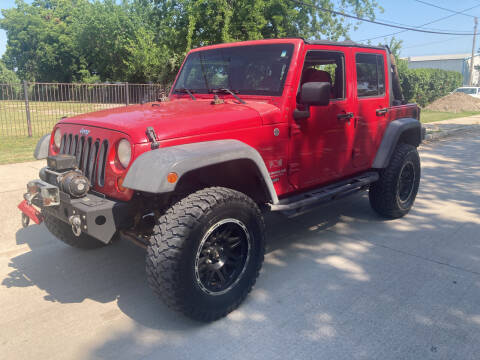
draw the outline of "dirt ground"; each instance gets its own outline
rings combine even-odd
[[[462,93],[452,93],[441,98],[435,101],[429,105],[424,108],[427,110],[433,111],[450,112],[457,113],[461,112],[470,111],[480,111],[480,98],[476,98],[466,94]]]

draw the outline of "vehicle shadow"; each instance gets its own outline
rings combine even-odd
[[[145,277],[145,250],[123,239],[103,248],[95,250],[84,250],[68,247],[53,237],[43,225],[32,225],[27,228],[18,230],[16,234],[16,245],[27,244],[31,251],[12,258],[9,266],[13,269],[1,283],[5,287],[22,287],[35,286],[47,292],[43,299],[47,301],[65,303],[80,303],[86,299],[90,299],[102,303],[115,301],[123,312],[140,324],[154,328],[169,328],[186,329],[199,324],[179,316],[167,309],[148,287]],[[298,217],[290,219],[282,215],[267,214],[266,218],[267,232],[267,254],[275,252],[275,257],[282,257],[281,253],[291,245],[292,235],[299,236],[310,231],[307,224],[301,224]],[[349,215],[349,209],[353,210],[361,203],[367,201],[364,196],[358,196],[315,210],[309,214],[300,216],[304,222],[308,222],[307,217],[315,219],[312,225],[318,233],[337,224],[342,215]],[[353,215],[365,221],[382,221],[370,210],[368,213],[360,212]],[[274,261],[272,257],[266,264]]]
[[[158,351],[165,359],[196,354],[200,359],[214,353],[216,358],[276,358],[297,357],[300,343],[303,353],[318,354],[319,346],[324,354],[355,354],[357,358],[399,358],[409,350],[418,358],[452,358],[471,358],[470,352],[480,351],[474,339],[480,335],[480,311],[470,299],[480,296],[480,282],[475,274],[480,274],[480,245],[478,241],[480,193],[478,189],[479,166],[475,154],[466,154],[463,142],[447,143],[434,152],[426,150],[422,155],[424,169],[421,189],[415,208],[406,218],[389,222],[379,217],[370,209],[367,194],[359,194],[319,208],[294,218],[271,214],[267,216],[267,254],[262,272],[255,288],[244,304],[225,319],[211,324],[199,324],[167,309],[149,289],[145,279],[145,251],[126,241],[121,241],[96,251],[83,251],[67,247],[51,236],[44,226],[31,226],[16,233],[17,244],[28,244],[30,251],[14,257],[10,261],[11,273],[0,283],[6,287],[22,287],[35,286],[45,291],[45,300],[65,304],[82,302],[87,299],[102,303],[116,302],[119,310],[135,322],[129,330],[109,335],[90,349],[91,357],[135,358],[147,356]],[[448,216],[438,210],[446,205],[449,210]],[[221,337],[223,346],[211,340]],[[145,333],[150,342],[141,341]],[[461,239],[461,243],[452,240],[452,236]],[[388,347],[383,346],[387,338],[390,342]],[[465,159],[459,164],[460,153]],[[454,346],[457,342],[468,346]]]

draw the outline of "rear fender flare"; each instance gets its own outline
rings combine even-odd
[[[164,193],[173,192],[178,182],[172,184],[167,181],[167,175],[171,172],[177,173],[179,179],[188,172],[212,165],[224,163],[229,161],[246,159],[252,161],[256,166],[263,181],[270,200],[274,204],[278,202],[278,198],[266,166],[260,154],[252,147],[238,140],[219,140],[179,145],[157,149],[143,153],[135,160],[128,171],[122,186],[138,191],[152,193]]]
[[[390,122],[383,136],[383,138],[373,163],[372,168],[377,169],[381,169],[387,167],[390,161],[390,159],[398,143],[401,138],[408,143],[417,147],[419,146],[422,141],[422,128],[421,124],[417,119],[411,118],[400,118],[402,119],[397,119]]]

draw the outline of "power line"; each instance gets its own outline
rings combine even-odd
[[[448,15],[432,21],[426,23],[422,25],[418,26],[418,28],[422,28],[433,23],[435,23],[457,15],[457,14],[461,14],[467,11],[471,10],[475,8],[480,7],[480,5],[477,5],[461,11],[460,11],[453,13],[455,14]],[[389,37],[392,36],[409,31],[410,30],[403,30],[401,31],[381,36],[379,36],[371,38],[358,41],[359,42],[369,41],[381,38]],[[474,35],[472,34],[464,34],[467,35]]]
[[[371,23],[384,26],[401,29],[408,31],[412,31],[426,33],[446,35],[454,35],[459,36],[468,35],[470,36],[475,34],[471,33],[459,33],[449,32],[433,31],[421,29],[415,27],[395,25],[363,18],[358,16],[324,8],[313,4],[308,4],[301,1],[295,0],[289,0],[298,5],[309,6],[314,8],[318,10],[345,17],[354,19],[359,21]]]
[[[470,31],[468,30],[461,31],[456,29],[454,30],[450,29],[440,28],[421,26],[417,26],[425,30],[429,30],[445,32],[450,32],[467,33]],[[380,21],[402,26],[409,27],[410,25],[393,21],[379,18],[376,17],[377,21]],[[440,21],[440,19],[427,23],[429,24]],[[448,15],[447,17],[441,18],[442,19],[454,16],[455,15]],[[401,30],[404,31],[408,31],[406,30]]]
[[[402,45],[402,50],[404,49],[408,49],[418,47],[426,46],[434,44],[442,43],[454,40],[458,40],[458,37],[454,36],[456,37],[453,37],[437,41],[432,41],[424,43],[411,45],[409,46],[403,47]]]
[[[475,16],[468,14],[464,13],[464,11],[460,11],[460,12],[446,8],[421,0],[413,0],[419,3],[440,9],[446,11],[474,18]],[[467,11],[466,9],[465,11]]]

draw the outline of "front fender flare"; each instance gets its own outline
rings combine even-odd
[[[266,187],[270,199],[274,204],[278,202],[278,198],[269,174],[264,162],[258,151],[243,142],[236,140],[219,140],[186,144],[163,148],[159,148],[142,154],[135,160],[128,171],[122,186],[138,191],[153,193],[165,193],[175,191],[176,184],[169,183],[166,179],[168,173],[175,172],[180,178],[185,174],[190,171],[216,164],[224,163],[229,161],[246,159],[252,161],[257,167]]]
[[[49,150],[50,140],[51,135],[50,134],[46,134],[38,141],[34,151],[34,155],[35,159],[39,160],[47,158]]]

